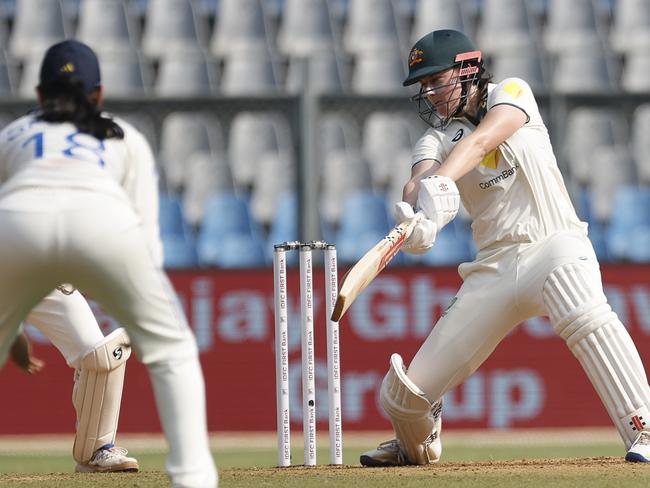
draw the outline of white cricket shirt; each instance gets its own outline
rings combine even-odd
[[[462,202],[472,220],[473,237],[479,249],[510,243],[535,242],[557,232],[577,230],[585,234],[587,225],[578,219],[565,186],[554,155],[549,136],[533,94],[528,84],[519,78],[508,78],[499,83],[488,85],[487,111],[499,104],[510,104],[526,112],[528,121],[503,143],[486,155],[480,164],[457,181]],[[429,129],[416,144],[413,152],[412,165],[429,158],[443,163],[456,144],[475,129],[474,125],[463,118],[453,120],[442,130]]]
[[[158,209],[158,176],[154,158],[150,146],[142,134],[130,124],[118,118],[113,119],[124,131],[124,139],[111,138],[101,141],[90,135],[82,133],[71,123],[50,123],[38,120],[38,113],[22,116],[0,131],[0,203],[6,197],[19,191],[33,189],[82,190],[105,194],[129,203],[140,218],[153,258],[162,267],[162,247],[159,234]]]

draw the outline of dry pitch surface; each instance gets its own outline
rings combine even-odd
[[[359,453],[385,438],[385,434],[346,435],[345,467],[331,466],[278,468],[271,467],[275,461],[274,440],[272,435],[216,435],[212,442],[215,458],[220,467],[221,487],[279,487],[294,488],[337,487],[385,488],[434,487],[545,487],[618,487],[633,488],[650,486],[650,466],[624,462],[619,454],[621,447],[615,433],[609,430],[571,431],[500,433],[447,433],[445,437],[445,454],[440,464],[426,467],[380,468],[363,468],[356,464]],[[0,438],[0,483],[0,487],[75,488],[79,487],[108,488],[130,487],[134,488],[165,487],[170,485],[164,473],[164,443],[159,437],[123,436],[119,440],[140,458],[143,471],[136,474],[91,475],[70,473],[69,438]],[[294,457],[299,460],[301,437],[294,438]],[[319,453],[320,462],[328,459],[325,443]]]

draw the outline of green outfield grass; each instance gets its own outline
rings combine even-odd
[[[650,486],[650,466],[622,462],[622,446],[610,437],[582,441],[568,432],[566,438],[528,439],[511,440],[505,436],[497,437],[491,443],[489,436],[480,439],[452,437],[439,464],[434,466],[381,469],[360,468],[358,464],[359,454],[377,443],[375,438],[347,438],[349,446],[344,451],[344,467],[321,466],[314,468],[295,467],[275,469],[276,455],[271,439],[266,437],[258,443],[251,437],[239,442],[215,446],[213,453],[220,469],[221,487],[251,488],[256,487],[310,488],[323,487],[398,488],[421,487],[506,487],[618,487],[633,488]],[[164,453],[160,445],[148,450],[140,446],[129,452],[139,459],[142,471],[136,474],[74,474],[72,459],[65,448],[43,449],[28,447],[17,448],[15,452],[0,440],[0,487],[76,488],[81,487],[106,488],[148,488],[169,486],[164,470]],[[293,458],[298,462],[302,459],[300,440],[294,442]],[[318,451],[319,462],[327,462],[329,452],[324,448]]]

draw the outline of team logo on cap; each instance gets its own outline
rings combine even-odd
[[[75,71],[75,67],[73,63],[69,62],[68,62],[60,68],[60,71],[66,73],[72,73]]]
[[[409,66],[412,66],[419,63],[423,60],[422,56],[423,52],[422,50],[416,47],[414,47],[411,51],[409,55]]]

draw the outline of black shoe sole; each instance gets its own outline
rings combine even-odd
[[[363,455],[361,456],[360,457],[360,462],[362,466],[369,467],[394,467],[395,465],[388,463],[378,461],[371,457],[369,456]]]

